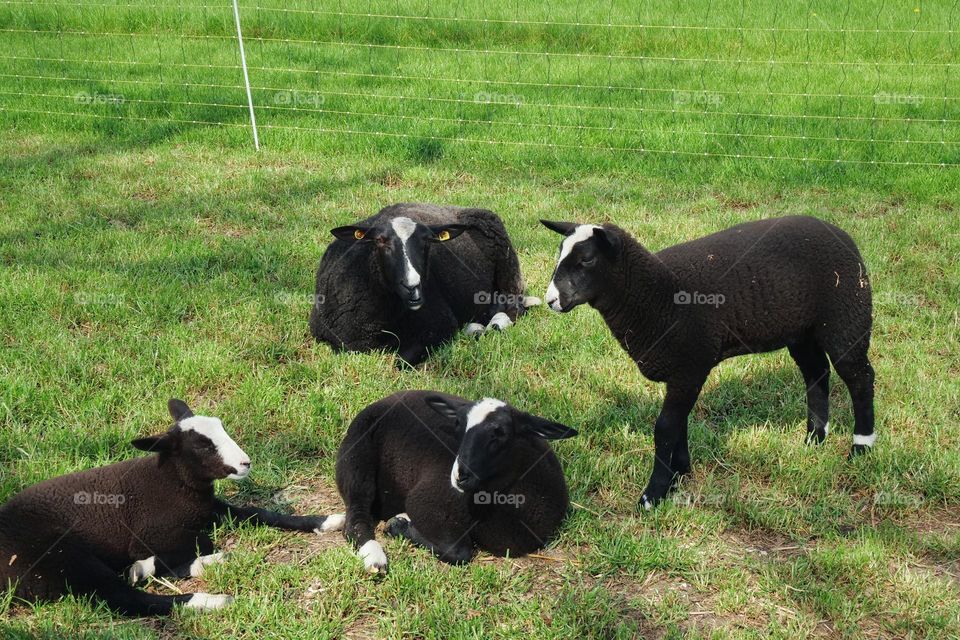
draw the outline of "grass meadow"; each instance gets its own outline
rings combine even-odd
[[[610,2],[241,2],[262,150],[253,152],[230,5],[162,0],[149,4],[0,2],[0,501],[44,478],[136,456],[129,440],[167,427],[166,399],[182,396],[196,411],[218,416],[254,462],[250,479],[219,487],[230,499],[299,512],[341,512],[333,480],[334,455],[350,419],[365,405],[401,388],[434,388],[470,397],[493,396],[577,428],[581,436],[556,444],[575,505],[556,542],[535,557],[503,560],[482,555],[466,567],[451,568],[403,542],[386,541],[390,575],[371,579],[339,535],[308,536],[246,526],[220,529],[215,536],[231,560],[173,588],[235,594],[234,606],[205,616],[184,610],[164,620],[126,620],[80,598],[29,606],[0,593],[0,638],[798,638],[960,638],[960,216],[960,78],[952,3]],[[392,354],[334,354],[306,331],[314,273],[332,229],[402,200],[484,206],[501,214],[514,241],[531,295],[543,295],[556,258],[558,237],[537,224],[538,218],[617,222],[654,250],[747,220],[790,214],[812,214],[841,226],[859,242],[874,286],[877,447],[867,456],[847,461],[853,423],[846,389],[833,375],[831,434],[822,448],[804,445],[806,409],[802,378],[786,352],[740,357],[715,369],[690,419],[693,473],[669,503],[647,514],[635,509],[652,464],[652,430],[664,389],[644,379],[591,308],[561,316],[539,307],[503,334],[458,339],[415,370],[396,371]]]

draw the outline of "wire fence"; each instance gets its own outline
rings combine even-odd
[[[955,27],[960,16],[960,0],[932,5],[867,1],[789,3],[745,0],[705,3],[622,1],[528,3],[485,0],[284,2],[272,0],[239,3],[251,90],[248,102],[232,5],[161,0],[151,5],[114,2],[36,2],[0,0],[0,108],[3,118],[19,128],[75,127],[144,141],[194,135],[251,145],[252,101],[264,146],[375,146],[391,140],[417,145],[423,153],[440,152],[444,145],[491,145],[523,152],[538,150],[620,157],[655,155],[737,158],[767,161],[883,165],[954,166],[960,163],[960,77]]]

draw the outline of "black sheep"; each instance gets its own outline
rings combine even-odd
[[[811,442],[822,442],[828,431],[829,361],[850,390],[855,418],[852,455],[861,453],[875,443],[873,399],[874,373],[868,357],[872,318],[871,290],[864,262],[853,240],[842,229],[812,217],[792,216],[747,223],[652,254],[619,227],[541,221],[545,226],[566,236],[545,300],[554,310],[566,312],[585,302],[598,309],[612,332],[648,379],[667,383],[665,402],[654,428],[655,459],[652,477],[640,501],[646,509],[662,499],[678,478],[690,470],[687,436],[687,418],[711,369],[723,359],[743,354],[770,351],[786,347],[802,372],[807,388],[808,415],[807,430]]]
[[[525,298],[518,259],[500,217],[484,209],[404,203],[386,207],[373,216],[355,224],[331,230],[336,239],[327,247],[316,274],[316,293],[309,323],[312,335],[338,351],[392,350],[398,352],[400,361],[415,365],[427,357],[428,350],[450,340],[465,324],[468,335],[508,327],[529,306],[540,302],[535,298]]]
[[[125,615],[167,615],[177,603],[195,609],[217,609],[233,601],[231,596],[199,593],[168,596],[143,592],[132,585],[150,576],[198,576],[205,566],[222,560],[222,554],[215,553],[208,533],[216,523],[230,519],[301,531],[338,529],[343,519],[284,515],[256,508],[234,506],[214,497],[214,480],[224,478],[241,479],[250,472],[250,459],[226,433],[218,419],[194,415],[183,401],[169,400],[169,411],[177,423],[165,433],[132,441],[135,447],[155,454],[53,478],[26,488],[0,507],[0,589],[13,585],[16,597],[30,601],[56,599],[68,593],[101,599],[113,610]],[[119,575],[126,568],[126,581]]]
[[[555,534],[568,509],[568,496],[562,468],[546,440],[576,436],[574,429],[521,411],[498,400],[488,398],[475,403],[455,396],[429,391],[407,391],[392,395],[366,407],[352,422],[338,452],[336,475],[337,487],[346,505],[345,537],[354,544],[368,572],[386,572],[388,562],[373,532],[379,522],[390,519],[386,534],[403,537],[432,551],[442,561],[456,564],[468,562],[477,548],[499,556],[525,554],[543,547]]]

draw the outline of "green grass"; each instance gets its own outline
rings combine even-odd
[[[165,401],[174,395],[221,419],[255,461],[251,480],[221,487],[232,498],[307,512],[341,510],[333,485],[333,457],[350,418],[366,404],[401,388],[436,388],[472,397],[493,395],[580,429],[580,437],[557,444],[576,507],[553,548],[532,559],[479,559],[463,569],[446,567],[402,542],[388,541],[391,575],[373,581],[337,535],[306,536],[244,526],[217,532],[231,560],[181,588],[237,594],[235,606],[207,616],[184,611],[162,621],[127,621],[79,599],[29,608],[0,597],[0,636],[17,638],[504,637],[952,637],[960,635],[960,375],[958,339],[960,226],[955,168],[869,164],[869,160],[955,164],[959,127],[916,120],[958,117],[956,70],[929,66],[820,66],[751,64],[608,61],[607,54],[762,60],[957,62],[948,37],[932,33],[956,23],[948,8],[863,2],[836,9],[821,5],[714,3],[712,11],[686,3],[560,3],[550,9],[499,2],[419,3],[406,13],[464,18],[431,22],[267,11],[281,3],[244,8],[264,149],[253,154],[243,108],[179,104],[186,101],[244,105],[238,69],[177,65],[237,65],[229,10],[184,10],[164,1],[144,9],[0,4],[0,29],[147,34],[122,38],[3,32],[0,73],[9,75],[0,94],[0,261],[0,500],[43,478],[135,456],[128,440],[166,427]],[[652,513],[636,513],[636,500],[650,473],[652,436],[663,388],[644,379],[590,308],[562,316],[538,308],[504,334],[455,341],[416,371],[395,371],[391,355],[335,355],[309,338],[306,325],[314,270],[333,228],[405,199],[483,206],[499,212],[512,235],[531,293],[543,294],[558,242],[536,219],[616,220],[654,250],[746,220],[786,214],[815,214],[851,232],[869,265],[876,294],[872,356],[877,373],[878,446],[869,456],[847,462],[852,427],[849,397],[834,375],[832,432],[823,448],[804,446],[805,407],[801,377],[785,352],[729,360],[714,371],[690,421],[694,474],[672,501]],[[827,163],[550,147],[638,146],[680,152],[821,158]],[[661,91],[633,92],[633,86],[725,96],[676,113]],[[601,58],[511,56],[502,64],[466,49],[598,54]],[[318,97],[298,111],[278,108],[274,93],[294,89]],[[726,30],[608,29],[606,23],[731,26]],[[381,49],[267,41],[271,37],[410,47]],[[940,97],[915,104],[875,104],[879,92]],[[77,104],[76,92],[124,96],[124,104]],[[475,103],[482,90],[519,98],[520,106]],[[895,140],[871,144],[782,138],[797,135]],[[806,114],[894,117],[872,121],[796,118]],[[350,95],[371,93],[461,100],[390,100]],[[397,14],[395,2],[370,2],[363,13]],[[870,98],[795,98],[806,89]],[[775,138],[700,136],[702,131],[774,134]],[[548,109],[536,104],[611,106],[606,109]],[[609,84],[619,89],[557,88],[556,84]],[[720,111],[782,114],[782,118],[719,115]],[[61,58],[143,63],[66,64]],[[521,24],[471,22],[477,17],[528,21]],[[771,25],[812,31],[749,31]],[[845,24],[868,32],[826,33]],[[234,88],[183,87],[181,83],[230,85]],[[35,111],[84,113],[71,119]],[[359,111],[408,117],[356,116]],[[599,23],[602,27],[536,23]]]

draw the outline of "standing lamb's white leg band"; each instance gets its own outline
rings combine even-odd
[[[876,433],[868,435],[859,435],[855,434],[853,437],[853,445],[860,445],[869,447],[873,447],[875,443],[876,439]]]

